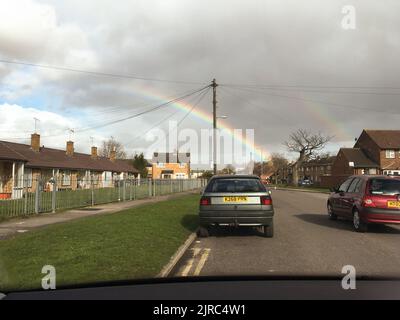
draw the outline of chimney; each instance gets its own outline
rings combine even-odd
[[[74,152],[74,143],[71,141],[67,141],[66,146],[66,154],[69,156],[73,156]]]
[[[110,159],[113,163],[116,159],[116,153],[115,149],[113,150],[111,150],[110,153]]]
[[[31,147],[33,151],[38,152],[40,151],[40,135],[36,133],[32,134],[31,135]]]
[[[94,160],[95,159],[98,157],[97,151],[97,147],[93,146],[91,148],[91,156]]]

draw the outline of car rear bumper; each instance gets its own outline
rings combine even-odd
[[[367,208],[362,209],[361,217],[364,222],[370,223],[387,224],[400,224],[400,210],[392,209]]]
[[[269,225],[272,223],[274,212],[272,211],[248,212],[242,214],[234,211],[230,212],[223,212],[223,213],[216,211],[209,211],[202,213],[201,211],[199,214],[200,220],[200,224],[203,226],[213,225],[228,226],[256,226]]]

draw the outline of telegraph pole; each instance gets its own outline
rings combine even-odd
[[[217,84],[215,79],[214,78],[212,82],[213,94],[213,172],[215,176],[217,173],[217,117],[216,110],[217,106],[216,93]]]

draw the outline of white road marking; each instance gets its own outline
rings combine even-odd
[[[196,248],[192,249],[194,253],[193,252],[193,256],[188,262],[181,274],[183,277],[187,276],[193,265],[195,257],[198,255],[201,250],[201,248]]]
[[[17,230],[18,233],[24,233],[28,231],[29,230]]]
[[[207,248],[205,249],[204,249],[203,253],[197,266],[194,272],[194,276],[198,276],[203,268],[209,256],[209,254],[211,249]]]

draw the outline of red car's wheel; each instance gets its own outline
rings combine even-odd
[[[353,212],[353,226],[355,230],[355,231],[360,232],[366,232],[368,229],[368,224],[362,221],[360,217],[359,213],[357,209],[354,209]]]
[[[338,217],[333,211],[332,205],[329,203],[328,202],[327,207],[328,215],[330,220],[337,220]]]

